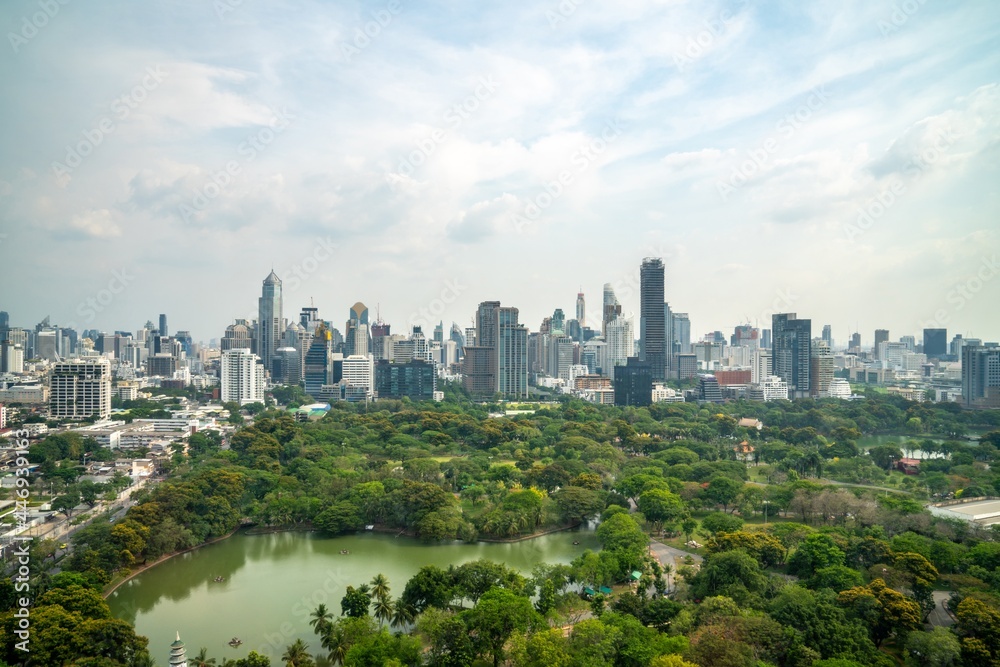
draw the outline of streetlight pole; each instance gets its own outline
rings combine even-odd
[[[767,510],[769,505],[771,501],[764,499],[762,503],[764,507],[764,525],[766,528],[767,524]]]

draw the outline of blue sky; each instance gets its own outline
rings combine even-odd
[[[604,282],[615,284],[626,312],[638,312],[637,269],[643,256],[664,256],[668,301],[691,316],[693,337],[788,309],[832,328],[840,342],[858,325],[866,342],[876,327],[889,328],[894,339],[934,323],[991,340],[1000,339],[1000,84],[1000,17],[994,3],[886,2],[505,2],[295,2],[172,0],[91,4],[17,0],[0,7],[0,85],[4,108],[0,145],[0,248],[4,288],[0,306],[21,326],[45,317],[84,328],[133,329],[166,311],[173,329],[190,329],[198,340],[218,337],[233,318],[254,316],[261,281],[273,267],[286,281],[286,316],[313,300],[322,316],[340,323],[356,300],[376,308],[397,330],[438,317],[467,326],[478,301],[495,299],[517,307],[532,330],[558,306],[571,313],[581,285],[596,317]],[[114,270],[126,275],[124,290],[109,294]],[[99,313],[86,302],[101,297]]]

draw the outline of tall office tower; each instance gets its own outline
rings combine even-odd
[[[351,355],[343,358],[343,383],[347,386],[343,397],[350,401],[352,396],[357,400],[364,400],[373,396],[374,388],[374,361],[371,355]],[[366,330],[368,325],[362,325]]]
[[[0,342],[7,339],[9,327],[9,315],[7,311],[0,311]]]
[[[161,336],[168,336],[167,322],[167,318],[166,314],[159,314],[159,330]]]
[[[832,336],[832,329],[831,325],[827,324],[823,326],[822,333],[822,339],[826,344],[828,348],[832,350],[834,346]]]
[[[507,398],[528,398],[527,376],[527,329],[518,322],[518,309],[513,307],[502,307],[498,311],[497,356],[498,391]]]
[[[645,258],[640,269],[640,360],[648,362],[651,367],[654,381],[665,381],[665,352],[666,336],[664,314],[664,266],[661,258]]]
[[[186,356],[191,356],[194,348],[193,340],[189,331],[178,331],[175,338]]]
[[[450,340],[455,342],[456,346],[456,353],[460,359],[463,354],[464,354],[465,338],[457,323],[453,322],[450,332]]]
[[[433,331],[433,335],[432,340],[439,344],[443,344],[444,339],[443,328],[443,321],[439,321],[439,322],[435,327]]]
[[[788,385],[790,398],[803,398],[809,395],[811,384],[810,364],[811,358],[811,319],[798,319],[795,313],[772,315],[772,362],[774,374],[784,380]]]
[[[586,317],[585,298],[581,287],[581,291],[577,293],[576,306],[576,319],[579,324],[581,329],[586,326]]]
[[[257,354],[266,370],[271,370],[273,366],[273,358],[284,334],[284,326],[282,310],[282,282],[272,270],[262,283],[262,295],[259,300],[259,305],[257,329]]]
[[[947,354],[947,328],[925,328],[923,331],[923,352],[928,359],[937,358],[941,358]]]
[[[557,308],[553,313],[551,321],[551,334],[566,334],[566,321],[564,312],[561,308]]]
[[[962,347],[962,399],[965,407],[1000,408],[1000,347],[992,346],[986,348],[973,339],[969,339]]]
[[[318,314],[318,308],[312,306],[307,307],[303,307],[300,312],[299,322],[303,328],[313,333],[321,321]]]
[[[81,419],[91,417],[103,419],[111,413],[111,365],[108,359],[101,357],[87,357],[70,361],[57,362],[54,366],[50,378],[50,417],[57,419]]]
[[[678,354],[689,354],[692,350],[691,346],[690,321],[687,313],[673,313],[672,316],[674,331],[674,336],[679,350]]]
[[[828,397],[830,385],[834,377],[834,360],[832,352],[826,341],[821,338],[813,341],[810,353],[810,394],[814,397]]]
[[[745,347],[758,348],[760,343],[759,336],[759,330],[748,324],[736,326],[734,332],[730,339],[731,346],[736,347]]]
[[[469,327],[465,329],[465,346],[477,346],[476,328],[474,327]]]
[[[899,340],[899,342],[903,343],[906,348],[908,352],[915,352],[916,346],[916,340],[914,336],[910,335],[905,335],[907,336],[902,336]]]
[[[761,340],[760,347],[770,350],[772,342],[771,341],[771,329],[761,329]]]
[[[546,366],[547,371],[550,376],[568,381],[570,368],[573,364],[574,348],[573,340],[567,336],[556,334],[551,337],[548,342],[548,360]]]
[[[414,400],[433,400],[433,395],[436,388],[436,376],[434,364],[424,361],[416,360],[405,363],[391,363],[385,359],[375,364],[375,388],[378,398],[399,398],[408,397]]]
[[[272,377],[272,382],[275,384],[297,386],[301,379],[302,364],[298,350],[294,347],[281,347],[276,350],[275,357],[274,371]]]
[[[880,344],[889,341],[889,330],[881,329],[876,329],[874,336],[874,356],[875,360],[881,360],[880,353]]]
[[[23,373],[24,355],[24,351],[22,346],[5,339],[6,340],[0,341],[0,372],[5,373]]]
[[[770,348],[766,348],[762,347],[755,350],[752,358],[751,373],[751,382],[757,384],[773,374],[772,365],[772,357]]]
[[[497,390],[498,383],[497,374],[496,339],[498,326],[497,319],[500,303],[496,301],[480,302],[476,312],[475,345],[466,345],[466,354],[463,365],[463,383],[466,390],[474,396],[483,397],[492,396]]]
[[[362,323],[354,323],[351,338],[351,348],[353,355],[362,356],[369,354],[369,344],[370,340],[368,328],[368,324]]]
[[[861,343],[861,336],[859,332],[856,332],[851,335],[849,349],[860,353]]]
[[[949,356],[954,357],[958,360],[961,360],[961,349],[964,345],[965,342],[962,334],[955,334],[949,346],[949,351],[948,349]]]
[[[354,354],[366,354],[369,347],[367,338],[368,336],[369,310],[363,303],[357,302],[351,307],[348,320],[345,329],[344,351],[346,356]],[[358,330],[361,325],[365,325],[365,330],[363,335],[364,341],[359,340],[359,335]]]
[[[625,365],[616,366],[614,370],[613,382],[614,386],[614,401],[616,406],[648,406],[652,403],[653,371],[651,365],[647,362],[642,361],[637,357],[629,357]]]
[[[371,351],[375,360],[388,359],[392,359],[392,350],[393,340],[391,337],[391,325],[378,319],[371,326],[371,340],[372,344]]]
[[[607,323],[614,320],[617,316],[621,315],[621,306],[610,283],[605,283],[603,289],[602,333],[602,335],[606,334],[606,327]]]
[[[582,363],[587,364],[590,374],[601,374],[610,378],[611,374],[608,370],[609,366],[607,359],[607,344],[600,336],[586,341],[583,345],[583,350],[581,356]]]
[[[675,326],[673,313],[669,303],[664,302],[664,319],[666,336],[665,345],[665,351],[667,359],[668,370],[671,366],[671,358],[679,352],[679,345],[675,335]]]
[[[333,353],[332,335],[325,324],[321,322],[316,329],[305,357],[303,373],[305,392],[315,398],[319,396],[322,386],[331,384],[331,361]]]
[[[249,323],[244,319],[237,319],[234,324],[228,326],[221,340],[220,345],[221,351],[223,352],[233,349],[251,349],[252,333]]]
[[[34,358],[52,361],[56,361],[60,359],[57,351],[57,331],[54,329],[48,329],[35,332]]]
[[[242,406],[252,403],[264,403],[265,370],[257,356],[251,353],[249,349],[230,349],[222,354],[220,365],[221,383],[220,398],[222,402],[235,402]]]
[[[628,358],[635,356],[634,343],[635,339],[632,321],[620,316],[607,323],[607,332],[605,337],[607,366],[603,370],[604,374],[612,378],[614,377],[614,367],[627,364]]]

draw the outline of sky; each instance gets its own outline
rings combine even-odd
[[[334,324],[345,322],[351,305],[361,300],[401,333],[413,324],[470,326],[477,303],[488,299],[515,306],[531,331],[558,307],[572,318],[579,289],[588,299],[587,324],[598,328],[603,284],[610,282],[638,330],[638,272],[643,256],[664,258],[667,299],[676,312],[689,312],[693,338],[747,321],[768,327],[772,312],[794,312],[813,321],[814,336],[828,323],[838,344],[857,329],[870,345],[875,328],[889,328],[892,339],[936,325],[991,341],[1000,337],[1000,13],[992,0],[951,3],[930,1],[722,2],[553,0],[549,2],[186,0],[87,3],[64,0],[11,0],[0,5],[0,105],[0,305],[15,326],[32,326],[42,318],[79,329],[132,330],[166,312],[170,330],[188,329],[196,340],[219,338],[235,318],[254,318],[262,281],[272,269],[284,280],[286,318],[312,302]]]

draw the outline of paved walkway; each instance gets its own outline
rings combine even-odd
[[[672,569],[670,574],[666,577],[667,581],[668,590],[673,590],[677,587],[674,580],[678,568],[684,565],[684,561],[685,557],[690,556],[698,566],[703,561],[703,557],[695,553],[690,553],[661,543],[655,540],[651,540],[650,547],[650,551],[655,558],[663,565],[670,565]]]
[[[946,609],[945,606],[950,596],[950,592],[946,591],[933,591],[932,594],[935,604],[933,611],[931,611],[928,617],[928,623],[933,626],[942,626],[946,627],[954,624],[955,620]]]

